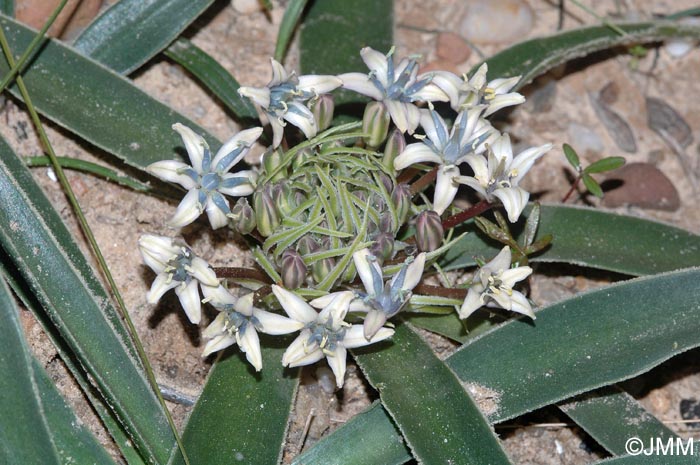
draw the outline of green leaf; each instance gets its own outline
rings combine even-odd
[[[441,335],[462,344],[491,328],[495,324],[502,321],[496,319],[493,323],[486,312],[478,312],[467,319],[463,321],[458,318],[455,311],[445,315],[438,315],[415,313],[405,313],[403,318],[414,325]]]
[[[500,326],[467,344],[448,359],[447,363],[463,381],[493,395],[497,408],[488,415],[491,421],[499,422],[590,390],[636,376],[677,354],[700,345],[700,319],[698,315],[700,296],[700,269],[695,268],[615,284],[550,306],[536,312],[537,318],[534,322],[524,319],[513,320]]]
[[[276,341],[262,342],[267,345],[262,352],[264,369],[258,373],[247,363],[242,353],[227,353],[215,363],[210,372],[205,386],[190,416],[182,438],[190,460],[194,464],[223,464],[246,463],[261,465],[275,465],[279,462],[283,449],[289,415],[298,382],[297,369],[284,369],[280,362],[285,346],[277,345]],[[181,454],[176,454],[172,464],[183,464]],[[276,348],[269,347],[271,343],[276,343]]]
[[[659,438],[665,440],[678,437],[660,421],[641,406],[633,397],[616,387],[608,387],[600,389],[559,406],[561,410],[565,413],[607,450],[614,455],[624,455],[629,452],[624,448],[628,440],[633,437],[646,438]]]
[[[251,119],[257,121],[258,115],[254,107],[247,98],[243,98],[238,94],[239,84],[227,70],[213,58],[187,39],[180,37],[164,51],[165,55],[183,67],[194,76],[208,89],[237,117],[241,119]]]
[[[542,205],[541,218],[537,235],[538,239],[549,233],[554,235],[553,244],[540,255],[533,257],[530,261],[553,262],[562,262],[633,275],[645,275],[694,266],[700,263],[700,236],[664,223],[583,207]],[[441,262],[447,271],[476,265],[472,256],[493,257],[502,248],[477,233],[466,235],[446,253]],[[471,222],[464,227],[468,231],[475,231]],[[528,216],[530,210],[528,206],[524,214]]]
[[[540,220],[541,205],[538,201],[532,204],[532,207],[526,221],[525,226],[523,241],[522,243],[524,248],[526,249],[534,243]]]
[[[12,0],[0,0],[0,13],[1,13],[10,17],[14,17],[14,1]]]
[[[643,454],[633,456],[627,456],[608,459],[595,462],[590,465],[698,465],[698,459],[690,456],[670,456],[658,454],[653,454],[649,455]],[[648,447],[649,443],[647,438],[647,442],[644,443],[645,447]],[[683,440],[683,446],[687,444],[688,440]]]
[[[574,168],[578,170],[580,166],[580,160],[577,153],[570,145],[565,143],[563,146],[564,155],[568,161],[572,166]]]
[[[1,413],[0,418],[0,462],[8,464],[61,464],[56,445],[50,433],[48,420],[42,411],[41,393],[32,366],[32,357],[24,339],[18,316],[18,313],[4,279],[0,278],[0,332],[0,408]]]
[[[350,72],[369,72],[360,55],[361,48],[369,46],[383,53],[387,53],[393,44],[393,0],[344,0],[342,1],[315,1],[308,9],[300,34],[300,66],[303,74],[338,74]],[[360,102],[366,99],[353,92],[340,91],[336,97],[336,104]]]
[[[165,48],[191,23],[212,4],[214,0],[120,0],[108,9],[95,20],[76,39],[73,45],[75,49],[87,56],[122,74],[128,74],[138,68]]]
[[[170,158],[180,158],[175,153],[176,148],[182,154],[183,143],[180,136],[170,128],[176,122],[181,122],[205,137],[214,152],[219,149],[220,142],[188,119],[147,95],[127,79],[122,77],[54,40],[47,40],[40,53],[23,74],[25,83],[31,92],[33,103],[41,114],[101,149],[113,154],[128,164],[142,170],[153,162]],[[4,28],[12,50],[24,50],[34,36],[34,32],[7,17],[0,17],[0,27]],[[0,75],[8,72],[8,66],[4,60],[0,60]],[[19,95],[15,86],[12,91],[15,96]]]
[[[600,186],[597,181],[590,176],[586,171],[582,175],[582,180],[584,184],[588,190],[590,192],[597,197],[602,198],[604,194]]]
[[[611,171],[620,167],[625,164],[625,157],[614,156],[616,157],[607,157],[597,161],[588,166],[584,169],[584,173],[599,173],[604,172]]]
[[[510,464],[498,440],[479,409],[454,375],[425,342],[407,324],[397,326],[389,346],[373,347],[354,351],[356,360],[369,382],[379,391],[382,403],[395,421],[418,462],[427,464],[448,463],[475,464]]]
[[[4,141],[0,139],[0,190],[3,194],[3,202],[0,206],[0,223],[10,226],[0,229],[0,242],[45,310],[100,392],[131,434],[132,440],[143,456],[149,460],[164,463],[170,453],[174,438],[159,404],[135,358],[135,351],[108,296],[56,212],[20,159]]]
[[[599,26],[587,27],[564,32],[544,38],[533,39],[519,43],[495,55],[487,60],[490,79],[503,77],[522,76],[514,90],[520,89],[538,76],[555,67],[572,59],[579,58],[595,52],[629,44],[655,42],[674,37],[700,37],[700,27],[680,24],[665,20],[660,21],[637,23],[614,23],[627,34],[621,35],[608,26]],[[472,69],[477,70],[478,65]]]
[[[277,61],[282,62],[297,25],[306,6],[308,0],[291,0],[286,7],[282,21],[279,28],[278,33],[274,56]]]
[[[399,465],[411,460],[411,456],[401,436],[379,403],[375,402],[365,411],[355,416],[332,434],[321,439],[316,445],[293,460],[292,465],[365,465],[369,463],[388,465]]]

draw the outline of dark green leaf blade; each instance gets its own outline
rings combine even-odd
[[[592,465],[698,465],[698,459],[691,456],[686,456],[680,455],[670,456],[658,454],[653,454],[649,455],[643,454],[638,455],[619,457],[598,461],[591,464]],[[648,448],[648,439],[644,446]],[[686,440],[683,445],[685,446]]]
[[[481,412],[452,372],[437,357],[429,346],[407,324],[397,325],[391,344],[380,349],[371,346],[364,350],[354,350],[356,360],[370,383],[379,391],[382,403],[394,419],[416,459],[424,464],[455,463],[480,465],[487,464],[506,464],[510,463],[495,435]]]
[[[604,194],[601,187],[595,179],[591,177],[588,173],[584,172],[582,175],[582,180],[584,184],[588,190],[590,192],[598,198],[603,198]]]
[[[294,459],[292,465],[364,465],[368,463],[373,463],[387,465],[400,465],[412,459],[409,451],[403,441],[402,437],[382,407],[380,403],[376,402],[363,412],[355,416],[332,434],[325,437],[310,449]]]
[[[42,414],[39,387],[32,368],[32,357],[24,339],[16,308],[3,277],[0,277],[0,345],[0,409],[0,462],[10,464],[35,464],[44,463],[48,465],[61,463],[56,445],[51,437],[46,416]]]
[[[542,205],[541,218],[536,240],[550,232],[555,236],[552,245],[541,254],[532,258],[531,261],[552,262],[562,262],[633,275],[645,275],[700,265],[700,236],[664,223],[589,208],[554,205]],[[486,242],[479,233],[467,235],[447,252],[441,263],[449,270],[476,265],[473,256],[481,255],[487,258],[495,256],[501,248],[498,244],[490,241]],[[464,228],[468,231],[475,231],[475,227],[469,224]],[[523,214],[529,215],[530,207]]]
[[[607,157],[597,161],[586,167],[584,170],[585,173],[599,173],[604,172],[611,171],[620,167],[625,164],[625,157],[613,156],[615,157]]]
[[[511,321],[500,326],[465,345],[448,359],[447,363],[464,382],[481,387],[497,396],[497,410],[488,414],[491,421],[498,422],[593,389],[626,379],[644,372],[675,355],[700,345],[700,287],[696,284],[700,278],[700,269],[695,268],[628,281],[584,294],[542,309],[533,323],[520,319]]]
[[[73,45],[79,51],[121,74],[129,74],[165,48],[192,22],[213,3],[213,0],[120,0],[102,14],[84,31],[76,39]]]
[[[65,226],[23,163],[0,138],[0,190],[3,194],[3,202],[0,206],[0,223],[10,226],[0,229],[0,242],[59,331],[110,406],[132,435],[132,440],[142,454],[150,460],[165,463],[175,440],[159,403],[145,378],[140,365],[135,358],[135,351],[109,298]]]
[[[274,56],[277,61],[282,62],[288,48],[294,32],[308,1],[309,0],[291,0],[287,6],[281,23],[278,32]]]
[[[0,11],[1,13],[11,17],[15,16],[14,15],[14,0],[0,0]]]
[[[281,457],[288,419],[298,381],[296,369],[284,369],[280,363],[284,348],[270,348],[271,341],[267,341],[267,347],[263,348],[263,369],[259,374],[255,372],[240,353],[228,353],[214,364],[208,376],[207,382],[190,416],[182,438],[190,460],[194,464],[216,464],[249,463],[259,465],[276,465]],[[184,463],[180,454],[176,454],[172,463],[179,465]]]
[[[678,437],[660,421],[646,410],[631,396],[617,387],[607,387],[560,405],[559,408],[571,418],[609,452],[615,455],[624,455],[628,452],[625,447],[628,440],[633,437],[644,438],[658,438],[664,440]]]
[[[190,41],[180,37],[164,51],[165,55],[179,64],[192,74],[214,94],[237,117],[243,119],[257,119],[258,115],[254,107],[247,98],[243,98],[238,94],[239,84],[230,73],[213,58]]]
[[[700,37],[700,26],[682,25],[671,21],[659,20],[659,21],[640,23],[617,23],[615,24],[627,34],[623,36],[608,26],[592,26],[559,33],[549,37],[532,39],[515,45],[495,55],[487,60],[490,78],[521,76],[520,80],[516,86],[516,90],[531,82],[535,77],[567,61],[599,51],[622,45],[660,41],[674,37]]]
[[[41,114],[101,149],[113,154],[131,166],[141,169],[156,161],[177,157],[175,150],[183,147],[181,139],[170,127],[178,121],[202,134],[215,152],[221,146],[219,141],[182,115],[150,97],[124,78],[54,40],[48,40],[39,55],[23,75],[25,83],[31,92],[33,103]],[[0,17],[0,26],[4,28],[11,48],[15,50],[24,50],[34,36],[34,32],[7,17]],[[8,72],[7,62],[0,60],[0,76]],[[14,87],[13,94],[19,95]]]

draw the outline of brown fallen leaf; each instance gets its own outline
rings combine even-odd
[[[602,102],[597,95],[588,92],[589,100],[594,109],[596,114],[605,127],[607,132],[620,149],[628,153],[637,153],[637,148],[634,133],[625,119]]]

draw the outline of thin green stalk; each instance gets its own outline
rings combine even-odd
[[[599,20],[602,24],[606,26],[623,37],[628,35],[626,32],[616,25],[604,18],[599,15],[594,11],[587,6],[583,4],[577,0],[572,0],[570,1],[576,5],[587,13]]]
[[[140,359],[144,367],[148,380],[164,411],[186,465],[190,465],[185,449],[171,415],[162,396],[154,374],[143,347],[139,339],[134,325],[128,313],[126,306],[89,225],[60,164],[45,131],[42,123],[34,107],[21,75],[17,75],[16,79],[17,85],[44,147],[53,164],[53,168],[66,195],[77,217],[82,230],[108,282],[123,317]],[[13,55],[3,29],[0,27],[0,43],[9,65],[13,69],[16,65]]]
[[[18,61],[16,66],[11,65],[11,69],[7,76],[2,81],[0,84],[0,94],[18,74],[32,55],[38,45],[45,37],[46,31],[49,29],[65,6],[68,0],[62,0],[61,2],[53,12],[42,28],[34,38]]]

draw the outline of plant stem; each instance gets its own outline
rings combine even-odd
[[[77,200],[53,149],[38,114],[35,109],[21,75],[16,75],[16,82],[34,125],[47,154],[51,160],[56,175],[76,215],[82,230],[108,282],[125,322],[126,326],[134,344],[150,385],[161,405],[171,428],[186,465],[191,465],[188,458],[174,422],[162,396],[153,371],[134,325],[129,315],[124,301],[103,256],[80,205]],[[13,55],[3,29],[0,27],[0,42],[9,66],[14,69],[16,65]]]
[[[438,170],[439,167],[436,166],[431,170],[426,173],[417,180],[412,184],[410,189],[412,196],[420,192],[436,179]]]
[[[573,183],[571,187],[564,197],[562,198],[561,203],[565,203],[570,197],[577,188],[579,183],[582,178],[580,174],[579,174]]]
[[[439,286],[430,285],[419,283],[414,289],[414,293],[417,294],[435,296],[458,299],[464,299],[467,294],[468,289],[454,288],[447,288]]]
[[[469,208],[444,220],[441,224],[445,230],[452,228],[464,222],[489,210],[494,205],[486,200],[482,200],[470,208]]]
[[[265,283],[270,283],[272,282],[268,276],[263,272],[259,270],[250,268],[230,267],[215,267],[214,271],[218,277],[233,279],[250,279],[259,281]]]

